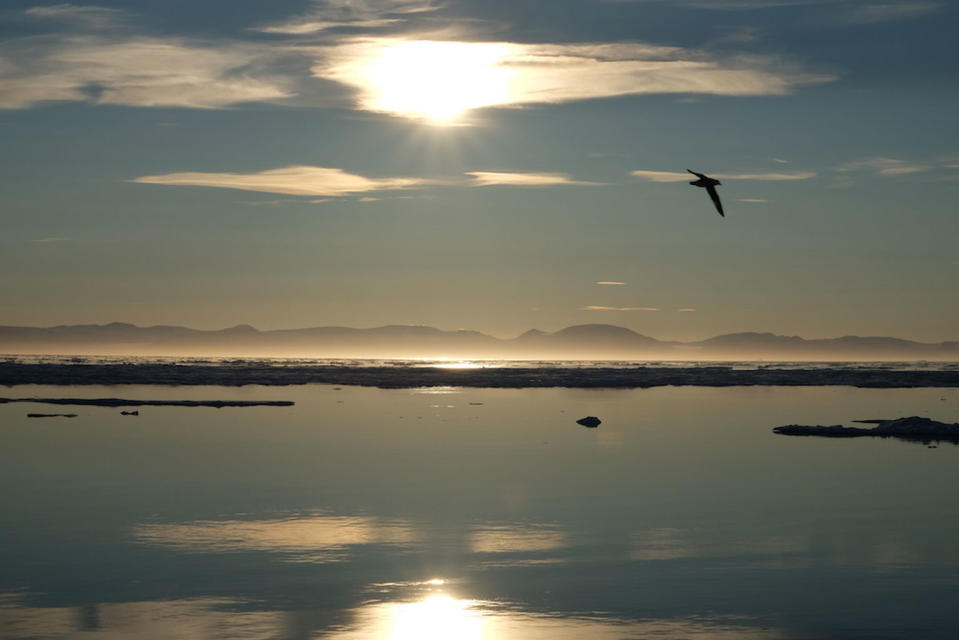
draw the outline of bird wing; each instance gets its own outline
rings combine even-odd
[[[712,200],[719,214],[723,217],[725,217],[722,204],[719,196],[716,190],[714,185],[710,185],[706,187],[707,192]]]
[[[700,178],[704,178],[707,177],[703,174],[698,173],[688,169],[687,167],[687,171],[692,174],[695,175]]]

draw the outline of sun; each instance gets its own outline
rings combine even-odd
[[[364,60],[355,61],[353,84],[359,82],[364,91],[363,105],[366,109],[426,120],[435,124],[454,124],[469,110],[508,102],[511,71],[501,63],[509,56],[509,45],[498,43],[477,43],[421,40],[417,41],[384,42],[368,49]]]

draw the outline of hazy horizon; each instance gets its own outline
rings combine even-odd
[[[877,335],[860,332],[837,334],[788,334],[760,327],[723,332],[709,332],[686,338],[672,338],[653,334],[649,331],[622,323],[610,322],[588,322],[550,326],[529,326],[513,332],[498,333],[467,326],[446,327],[428,323],[394,323],[350,325],[330,324],[315,324],[295,326],[275,326],[265,327],[246,322],[235,322],[224,325],[196,326],[183,323],[136,323],[121,319],[102,322],[51,323],[40,325],[17,325],[0,323],[0,328],[44,329],[66,327],[108,327],[112,325],[132,326],[140,329],[159,328],[183,328],[196,331],[213,332],[249,328],[261,333],[306,330],[320,328],[339,328],[365,331],[392,327],[425,328],[446,332],[475,332],[502,340],[514,339],[528,332],[541,331],[547,333],[555,333],[572,327],[593,326],[605,326],[627,329],[643,336],[654,338],[663,342],[679,342],[684,343],[697,342],[720,336],[744,334],[770,334],[783,337],[797,337],[807,340],[824,340],[851,337],[873,338],[877,337],[899,339],[928,344],[959,341],[959,331],[942,340],[924,340],[902,335]]]
[[[159,357],[235,357],[317,359],[502,360],[769,361],[959,361],[959,341],[927,343],[904,340],[898,337],[838,336],[821,339],[778,335],[767,332],[745,332],[715,336],[699,341],[669,341],[618,326],[598,324],[577,325],[550,332],[531,329],[520,334],[503,337],[467,329],[447,330],[428,326],[391,325],[372,328],[322,327],[261,331],[246,324],[210,331],[178,326],[141,327],[120,322],[103,325],[82,325],[39,328],[0,326],[0,355],[61,355]]]

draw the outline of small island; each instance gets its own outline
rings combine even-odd
[[[883,419],[861,420],[856,422],[877,425],[871,428],[849,427],[840,425],[822,426],[792,425],[781,426],[773,428],[773,432],[783,435],[832,437],[844,438],[855,437],[893,437],[901,439],[926,441],[933,440],[944,440],[959,443],[959,423],[945,423],[917,416],[913,416],[890,420]]]

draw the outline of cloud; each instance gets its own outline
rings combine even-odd
[[[681,308],[677,309],[677,312],[682,312],[687,313],[692,312],[696,312],[696,308],[690,308],[686,307],[688,308]]]
[[[868,2],[849,8],[844,21],[855,24],[870,24],[920,18],[939,11],[942,7],[942,3],[927,1],[909,2],[902,0],[894,2]]]
[[[474,186],[520,186],[537,187],[567,185],[586,186],[601,186],[602,183],[575,180],[566,174],[556,173],[516,172],[490,172],[476,171],[465,174],[473,177]]]
[[[628,283],[617,281],[598,281],[594,283],[597,285],[610,286],[622,286]]]
[[[298,35],[313,34],[328,30],[342,27],[357,28],[378,28],[401,22],[407,15],[435,11],[442,4],[429,0],[318,0],[313,3],[314,8],[305,14],[294,18],[262,27],[257,30],[268,33]]]
[[[427,184],[427,180],[412,178],[384,178],[376,179],[348,173],[341,169],[310,166],[291,166],[255,173],[214,173],[186,172],[134,178],[134,183],[181,186],[202,186],[304,196],[342,196],[357,193],[411,188]]]
[[[32,239],[31,242],[38,243],[53,243],[58,242],[71,241],[73,238],[65,237],[45,237],[43,238]]]
[[[651,307],[618,307],[612,306],[590,305],[581,308],[581,310],[594,311],[618,311],[622,312],[641,311],[658,312],[662,309]]]
[[[790,173],[775,173],[719,174],[714,174],[710,176],[719,179],[766,181],[782,181],[810,179],[816,176],[816,172],[806,171],[801,171]],[[688,173],[640,170],[631,171],[631,175],[655,182],[675,182],[692,181],[695,177]]]
[[[26,9],[23,13],[29,17],[37,19],[58,21],[69,24],[73,28],[93,28],[97,29],[114,26],[123,21],[127,14],[120,10],[111,8],[88,5],[82,6],[64,3],[53,5],[43,5]]]
[[[789,173],[776,173],[738,174],[715,174],[715,177],[722,179],[745,180],[768,181],[783,181],[804,180],[812,178],[816,176],[816,172],[808,171],[800,171]]]
[[[932,14],[944,6],[944,2],[931,0],[779,0],[668,0],[669,4],[677,4],[698,9],[718,11],[750,11],[791,7],[822,7],[830,11],[831,25],[840,26],[855,24],[868,24],[917,18]],[[656,0],[604,0],[613,3],[653,2]],[[666,4],[667,0],[660,0],[660,4]]]
[[[182,40],[140,37],[118,40],[96,36],[75,35],[71,36],[40,36],[0,42],[0,60],[8,63],[0,66],[0,109],[18,109],[49,101],[70,101],[133,106],[166,106],[200,108],[218,108],[245,102],[275,101],[292,96],[289,79],[269,68],[267,61],[275,55],[262,46],[237,44],[199,45]]]
[[[631,171],[631,175],[654,182],[680,182],[693,180],[695,177],[688,173],[669,172],[644,170]]]
[[[837,168],[838,172],[849,172],[866,170],[871,171],[878,175],[885,176],[898,176],[911,174],[925,171],[935,168],[931,165],[915,163],[908,163],[897,159],[884,157],[874,157],[846,163]]]
[[[332,46],[326,59],[320,61],[311,69],[316,76],[359,88],[357,103],[359,109],[410,117],[443,117],[482,107],[514,107],[630,95],[676,93],[739,96],[784,95],[805,84],[833,81],[834,76],[807,72],[772,57],[738,56],[724,58],[684,48],[633,43],[556,44],[526,44],[506,42],[458,42],[380,38],[358,38]]]

